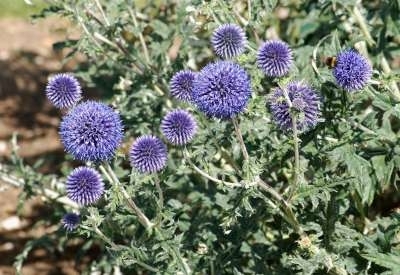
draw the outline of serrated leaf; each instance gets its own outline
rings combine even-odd
[[[229,204],[229,197],[223,194],[219,193],[215,194],[216,204],[223,208],[223,209],[227,210],[232,208],[232,205]]]
[[[399,255],[389,254],[379,253],[373,252],[375,253],[367,254],[361,254],[362,257],[380,266],[385,267],[394,271],[398,272],[400,269],[400,257]]]
[[[390,179],[393,172],[394,166],[394,161],[392,160],[387,163],[386,162],[385,160],[386,156],[382,155],[378,155],[380,156],[375,156],[371,158],[371,162],[372,162],[376,177],[377,177],[378,183],[378,185],[382,188],[380,189],[385,189],[390,183]]]
[[[375,94],[375,95],[374,99],[372,103],[374,106],[379,108],[384,111],[390,110],[392,107],[392,105],[389,96],[380,94]]]
[[[365,159],[358,155],[354,153],[345,154],[345,162],[348,168],[350,175],[358,179],[355,186],[358,193],[361,198],[363,204],[371,204],[373,200],[375,191],[375,186],[370,176],[370,163]]]

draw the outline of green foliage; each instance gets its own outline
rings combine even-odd
[[[19,0],[18,1],[12,0],[3,0],[1,1],[0,2],[0,18],[17,18],[15,17],[27,18],[34,13],[40,12],[40,10],[44,8],[47,4],[42,0],[34,0],[29,2],[33,3],[30,5],[26,4],[30,1]]]
[[[125,126],[125,144],[110,165],[120,182],[113,179],[110,171],[106,172],[107,188],[105,198],[94,207],[80,210],[84,222],[72,236],[82,236],[90,245],[94,238],[105,248],[100,260],[92,263],[91,269],[106,273],[118,266],[127,274],[275,274],[396,274],[400,269],[400,217],[392,203],[388,212],[378,208],[381,203],[400,200],[396,184],[399,166],[400,94],[395,82],[399,75],[387,68],[386,63],[399,54],[400,10],[398,1],[339,1],[331,0],[309,1],[144,1],[108,1],[66,0],[52,2],[52,6],[37,17],[55,13],[69,18],[81,27],[82,35],[79,40],[61,42],[54,45],[56,49],[65,48],[70,50],[67,59],[79,51],[87,56],[87,62],[79,65],[75,73],[88,85],[96,86],[101,97],[120,112]],[[253,96],[245,113],[239,117],[241,130],[250,158],[244,158],[231,121],[210,120],[197,111],[193,106],[176,101],[169,96],[169,81],[173,74],[182,69],[198,70],[214,58],[209,43],[210,34],[215,27],[226,22],[238,23],[247,31],[250,48],[236,60],[247,69],[252,78]],[[298,170],[294,158],[293,147],[295,143],[292,135],[280,131],[272,122],[270,113],[265,106],[266,96],[279,82],[265,78],[255,65],[255,51],[262,40],[276,36],[287,41],[294,50],[295,62],[290,78],[310,82],[323,98],[322,119],[315,129],[300,135],[300,156]],[[160,135],[160,120],[167,111],[178,107],[191,110],[199,123],[199,131],[194,141],[185,149],[170,146],[168,167],[159,175],[149,176],[139,175],[130,169],[125,150],[134,138],[142,134]],[[336,86],[330,69],[324,65],[323,59],[349,47],[355,47],[369,58],[374,69],[373,81],[361,92],[347,93]],[[24,196],[38,194],[37,188],[51,188],[51,177],[38,174],[17,159],[12,163],[16,174],[24,179]],[[156,226],[146,229],[131,209],[123,193],[124,189]],[[20,266],[34,242],[17,258],[16,267]],[[60,213],[71,208],[55,200],[54,207]],[[161,184],[163,200],[157,190],[156,182]],[[70,163],[65,162],[65,175],[70,169]]]

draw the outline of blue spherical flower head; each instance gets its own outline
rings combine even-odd
[[[282,41],[276,40],[271,40],[263,43],[258,50],[257,57],[257,63],[259,67],[267,76],[272,77],[281,77],[287,74],[289,71],[293,61],[292,52],[288,44]]]
[[[103,161],[111,158],[120,144],[123,136],[123,129],[121,120],[118,114],[110,107],[103,103],[92,101],[88,101],[75,106],[63,119],[60,126],[60,133],[61,139],[66,151],[72,155],[76,159],[83,161]]]
[[[62,221],[63,227],[68,231],[72,231],[77,228],[80,222],[80,216],[74,213],[68,213],[63,216]]]
[[[370,79],[372,74],[372,68],[366,58],[353,50],[346,50],[339,53],[336,58],[336,63],[333,69],[333,75],[336,80],[337,84],[342,88],[348,91],[360,90],[365,86]]]
[[[242,112],[247,105],[251,95],[251,87],[250,78],[246,71],[242,67],[235,63],[227,61],[219,61],[206,65],[198,74],[194,82],[193,99],[194,102],[200,110],[208,116],[223,119],[229,119]]]
[[[46,87],[46,95],[52,104],[59,108],[69,108],[76,104],[81,98],[81,88],[79,83],[77,79],[73,75],[61,73],[62,74],[57,74],[50,78]]]
[[[238,26],[234,24],[223,24],[216,29],[213,33],[211,39],[211,43],[215,52],[219,57],[224,58],[231,58],[241,54],[244,50],[247,42],[245,32]]]
[[[314,127],[317,123],[320,115],[320,99],[316,92],[306,84],[299,82],[290,82],[285,88],[285,89],[292,104],[292,108],[289,108],[289,105],[285,97],[283,90],[279,88],[274,90],[274,91],[270,96],[268,101],[273,119],[278,126],[283,130],[292,130],[292,115],[296,115],[297,129],[303,132]]]
[[[161,128],[162,132],[165,137],[171,144],[176,145],[182,145],[186,144],[192,140],[195,134],[197,129],[197,125],[195,120],[193,116],[188,112],[184,110],[177,109],[170,112],[166,114],[161,123]]]
[[[130,161],[132,166],[142,173],[152,173],[157,172],[161,170],[165,167],[167,160],[167,148],[165,144],[158,138],[154,136],[147,135],[137,138],[132,145],[130,151]]]
[[[102,196],[104,192],[104,185],[101,176],[95,169],[87,167],[82,166],[74,169],[67,178],[66,187],[67,194],[70,199],[75,202],[79,204],[84,206],[92,204],[98,200]]]
[[[193,84],[195,77],[195,73],[189,70],[183,70],[178,72],[172,77],[172,78],[170,82],[170,92],[172,96],[182,101],[186,101],[187,102],[191,101],[193,90]]]

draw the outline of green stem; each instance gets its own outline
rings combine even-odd
[[[78,22],[82,28],[83,30],[89,38],[98,48],[102,50],[102,48],[100,44],[93,36],[86,26],[84,20],[79,14],[77,8],[74,9],[76,18]]]
[[[239,125],[237,118],[235,117],[236,118],[232,118],[232,120],[235,130],[236,135],[241,148],[244,159],[247,161],[249,160],[249,156],[245,145],[241,131]]]
[[[102,52],[105,56],[117,62],[114,57],[109,55],[107,51],[104,50],[102,46],[99,42],[98,40],[100,37],[100,40],[104,39],[104,36],[99,37],[95,37],[89,30],[86,26],[85,23],[84,19],[80,16],[76,7],[73,10],[71,7],[71,11],[74,11],[74,13],[78,22],[88,38],[97,46],[98,50]],[[102,41],[108,44],[110,44],[111,42],[112,47],[116,48],[121,51],[127,54],[126,49],[125,49],[118,43],[114,45],[112,42],[107,39],[105,40],[108,42]],[[132,68],[129,67],[129,69],[134,69],[137,74],[142,75],[143,75],[143,71],[142,69],[138,67],[138,65],[133,62],[132,63]]]
[[[113,249],[116,250],[118,250],[119,246],[116,244],[102,232],[99,228],[95,226],[94,228],[94,232],[105,242]],[[130,260],[135,263],[150,271],[155,272],[159,272],[159,270],[135,258],[130,257]]]
[[[236,187],[240,187],[243,186],[239,183],[228,182],[221,180],[218,179],[210,175],[195,165],[191,160],[189,156],[189,153],[186,148],[183,151],[183,155],[185,160],[190,164],[195,171],[201,175],[209,180],[214,182],[218,184],[222,184],[227,186],[228,187],[232,188]]]
[[[296,115],[292,115],[292,124],[293,136],[294,148],[295,160],[294,179],[294,188],[292,189],[296,190],[298,186],[299,182],[300,168],[300,161],[299,146],[299,142],[297,124],[297,117]]]
[[[159,179],[158,176],[155,180],[155,185],[158,193],[159,199],[159,205],[162,210],[163,207],[163,203],[164,199],[163,196],[163,192],[160,185]]]
[[[166,243],[169,248],[173,253],[174,258],[176,259],[180,266],[182,271],[185,275],[189,275],[191,273],[187,265],[184,261],[179,251],[176,247],[171,245],[167,242]],[[162,241],[165,241],[165,238],[162,232],[157,228],[155,228],[155,232]]]
[[[62,204],[70,207],[74,209],[80,209],[79,205],[67,197],[63,196],[59,193],[51,189],[42,187],[34,189],[35,194],[41,196],[42,196],[46,199],[48,199],[56,201]],[[23,187],[25,185],[25,181],[22,179],[17,178],[11,175],[9,170],[8,169],[3,172],[3,167],[4,166],[0,165],[0,181],[13,186],[19,188]]]
[[[110,166],[106,161],[103,165],[100,165],[100,169],[102,172],[108,179],[122,194],[124,198],[127,202],[128,204],[138,217],[139,221],[145,228],[150,229],[155,225],[147,218],[147,217],[143,212],[135,203],[132,199],[131,197],[125,189],[121,184]]]
[[[252,20],[251,19],[252,10],[251,5],[251,0],[249,0],[247,1],[248,15],[248,21]]]
[[[120,183],[118,179],[112,169],[109,163],[105,163],[99,167],[100,169],[111,182],[113,184],[117,186],[122,193],[128,204],[134,211],[137,215],[142,225],[147,229],[154,228],[156,234],[160,236],[162,240],[165,239],[163,233],[157,228],[153,226],[155,225],[151,222],[149,220],[141,210],[134,202],[126,191]],[[191,274],[187,270],[186,265],[181,257],[179,252],[176,248],[172,246],[167,243],[170,250],[174,253],[172,253],[175,257],[181,266],[182,271],[186,275]]]
[[[302,230],[300,225],[295,216],[288,202],[273,188],[257,176],[255,183],[262,189],[272,195],[275,201],[276,201],[282,206],[284,214],[283,216],[288,223],[292,226],[297,233],[302,234]],[[195,171],[197,171],[199,174],[212,181],[219,184],[223,184],[228,187],[232,188],[239,187],[243,187],[244,185],[240,183],[234,182],[228,182],[217,179],[211,176],[193,164],[188,155],[186,147],[183,152],[184,159],[189,162]],[[250,186],[254,184],[252,183],[247,185]]]
[[[369,46],[372,46],[376,44],[369,30],[365,19],[358,7],[355,5],[352,12],[353,17],[360,27],[361,30],[364,35],[365,36]],[[392,80],[388,83],[391,89],[390,91],[392,96],[396,101],[400,101],[400,90],[398,86],[397,85],[396,81]],[[384,73],[389,74],[392,72],[388,62],[384,55],[381,60],[381,66]]]
[[[94,226],[94,232],[105,242],[110,246],[111,246],[112,249],[116,250],[118,249],[118,245],[117,245],[110,239],[101,231],[100,230],[97,226]]]
[[[253,176],[250,168],[250,164],[249,161],[250,161],[248,152],[245,144],[244,141],[242,133],[240,129],[239,123],[236,117],[235,116],[232,120],[234,126],[237,139],[240,145],[244,160],[244,164],[243,167],[245,171],[244,176],[242,170],[242,175],[246,182],[247,181],[251,181],[253,180]]]
[[[353,13],[352,11],[353,17],[359,25],[361,30],[365,37],[369,45],[372,46],[376,43],[375,42],[370,33],[368,29],[368,27],[365,20],[357,6],[355,5],[353,8]]]
[[[396,101],[400,101],[400,91],[395,80],[391,80],[389,83],[390,89],[391,87],[391,92],[393,97]],[[392,72],[392,71],[386,58],[383,56],[381,60],[381,65],[383,72],[387,74],[391,74]]]
[[[272,196],[279,204],[283,206],[284,215],[283,215],[285,219],[294,229],[299,235],[303,234],[303,231],[299,222],[298,221],[289,204],[276,190],[260,178],[257,178],[257,183],[260,188],[272,195]]]
[[[298,134],[297,121],[297,117],[296,113],[292,112],[293,106],[288,93],[285,87],[280,86],[280,87],[284,94],[284,96],[288,105],[291,118],[292,122],[292,129],[294,148],[294,168],[293,185],[290,197],[290,199],[295,192],[297,188],[299,183],[300,173],[300,163],[299,142]]]
[[[150,64],[151,60],[150,59],[149,54],[146,43],[143,36],[142,32],[139,32],[139,38],[143,51],[144,56],[147,63]],[[136,17],[134,12],[128,3],[127,5],[128,11],[131,17],[135,28],[138,28],[138,25]]]
[[[97,7],[99,10],[107,26],[110,26],[110,23],[104,12],[104,11],[99,1],[97,0],[95,0],[95,4],[96,2]]]

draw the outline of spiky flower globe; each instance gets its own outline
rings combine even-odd
[[[367,84],[371,77],[372,73],[372,68],[366,58],[357,52],[350,49],[351,50],[346,50],[339,53],[336,58],[336,63],[333,69],[333,75],[336,80],[337,84],[342,88],[348,91],[353,91],[362,89]]]
[[[154,136],[147,135],[137,138],[131,147],[129,156],[130,160],[132,166],[142,173],[152,173],[157,172],[161,170],[165,167],[167,160],[167,149],[165,144],[158,138]]]
[[[271,40],[265,42],[259,47],[257,55],[257,62],[258,66],[267,76],[272,77],[281,77],[287,74],[289,71],[293,61],[292,52],[288,44],[282,41],[276,40]]]
[[[291,114],[296,116],[296,126],[299,131],[303,132],[312,128],[317,124],[320,113],[320,98],[313,89],[304,83],[295,81],[290,83],[284,88],[287,92],[289,98],[292,104],[292,108],[290,108],[282,89],[276,88],[270,96],[268,101],[273,119],[278,126],[283,130],[292,130],[292,119]]]
[[[111,158],[120,144],[123,136],[123,128],[121,120],[118,114],[110,107],[103,103],[92,101],[88,101],[79,104],[72,109],[63,119],[60,126],[60,133],[61,139],[66,151],[72,155],[75,159],[83,161],[103,161]]]
[[[211,39],[211,43],[214,50],[217,55],[222,58],[231,58],[241,54],[244,50],[247,42],[245,32],[238,26],[234,24],[223,24],[216,29],[213,33]]]
[[[66,187],[66,191],[69,198],[73,201],[79,204],[84,206],[89,205],[94,203],[103,195],[104,191],[104,186],[103,181],[100,174],[96,170],[92,168],[82,166],[77,168],[76,168],[71,172],[67,178]]]
[[[184,110],[177,109],[170,112],[166,114],[161,123],[161,128],[162,132],[165,137],[171,144],[178,145],[182,145],[186,144],[192,140],[195,134],[197,129],[197,125],[195,120],[193,116],[188,112]]]
[[[235,63],[228,61],[217,61],[217,62],[207,64],[198,74],[194,82],[193,101],[201,111],[208,116],[223,119],[228,119],[234,117],[244,110],[247,105],[251,95],[251,87],[250,78],[245,69]]]
[[[195,77],[195,73],[189,70],[183,70],[178,72],[174,75],[170,81],[170,92],[172,96],[182,101],[190,102],[192,97],[193,88],[193,84]]]
[[[68,231],[72,231],[77,228],[80,222],[80,216],[74,213],[68,213],[64,215],[61,222],[62,222],[63,227]]]
[[[82,93],[80,85],[78,81],[72,74],[61,73],[55,75],[50,78],[47,84],[46,89],[46,95],[52,104],[58,108],[69,108],[76,104],[81,98],[81,93]]]

